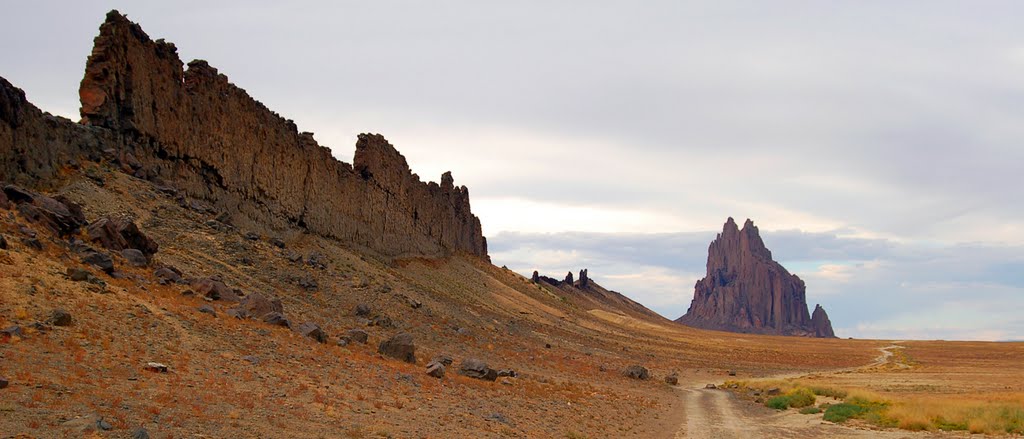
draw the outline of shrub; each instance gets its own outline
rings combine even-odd
[[[841,423],[851,418],[856,418],[861,416],[869,410],[865,407],[857,404],[844,402],[842,403],[829,406],[825,411],[823,416],[824,420],[837,423]]]
[[[790,403],[790,398],[786,395],[779,395],[781,396],[776,396],[769,399],[765,402],[765,406],[778,410],[784,410],[788,408]]]
[[[789,406],[795,408],[801,408],[814,405],[816,401],[816,396],[812,391],[806,388],[798,388],[788,393],[789,401]]]
[[[816,406],[810,406],[804,408],[799,411],[800,414],[817,414],[822,412],[822,409]]]

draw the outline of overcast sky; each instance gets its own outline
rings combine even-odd
[[[706,2],[543,2],[417,1],[301,2],[302,7],[276,2],[65,2],[2,2],[6,18],[0,29],[0,75],[26,91],[30,100],[47,111],[77,119],[77,86],[104,12],[115,7],[142,25],[150,36],[175,42],[183,60],[206,59],[237,84],[350,162],[358,132],[379,132],[391,140],[424,179],[437,181],[446,169],[471,189],[473,209],[482,219],[494,262],[528,275],[534,268],[554,277],[587,266],[592,278],[674,319],[685,312],[704,267],[707,246],[728,216],[753,219],[778,260],[807,281],[808,303],[826,306],[839,336],[894,338],[1024,339],[1024,30],[1024,3],[1010,1]]]

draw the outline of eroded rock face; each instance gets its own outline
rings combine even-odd
[[[819,304],[817,304],[811,316],[811,326],[816,337],[834,338],[835,336],[829,317],[823,307]]]
[[[112,131],[120,150],[131,153],[143,174],[170,183],[190,196],[212,203],[221,211],[232,212],[232,223],[266,232],[292,223],[315,233],[344,240],[391,257],[414,256],[439,256],[461,251],[484,257],[488,254],[478,218],[470,211],[468,188],[455,186],[450,173],[444,173],[440,183],[425,183],[412,173],[404,157],[379,134],[360,134],[352,166],[334,159],[329,149],[319,145],[310,133],[299,133],[294,123],[275,114],[235,85],[205,61],[191,61],[186,70],[173,44],[151,38],[137,25],[113,10],[101,26],[80,87],[81,113],[84,124]],[[9,99],[15,108],[24,96]]]
[[[773,260],[771,253],[765,246],[755,225],[748,219],[741,230],[730,217],[721,232],[709,247],[706,277],[697,282],[692,302],[688,312],[675,321],[694,327],[735,332],[811,336],[832,336],[831,326],[816,329],[807,308],[804,282]]]

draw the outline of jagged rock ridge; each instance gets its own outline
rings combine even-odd
[[[830,322],[823,308],[817,306],[814,319],[809,315],[805,295],[805,284],[798,276],[791,274],[772,258],[771,253],[765,246],[755,225],[748,219],[741,230],[730,217],[725,224],[723,230],[709,246],[706,277],[696,283],[693,299],[687,313],[675,321],[694,327],[735,332],[826,337],[834,337]]]
[[[440,256],[460,251],[487,258],[487,249],[478,218],[470,210],[468,188],[455,186],[450,173],[443,174],[440,184],[422,182],[411,172],[405,158],[380,135],[360,134],[352,166],[337,160],[308,133],[299,133],[294,123],[270,111],[204,61],[192,61],[185,70],[173,43],[151,39],[139,26],[113,10],[101,26],[80,87],[82,124],[44,114],[25,100],[23,92],[0,80],[0,179],[31,185],[42,184],[79,156],[98,158],[101,151],[115,149],[119,157],[129,157],[135,176],[171,185],[195,198],[206,200],[231,216],[232,222],[254,229],[275,230],[291,224],[391,257]]]

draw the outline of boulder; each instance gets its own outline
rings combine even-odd
[[[186,283],[181,276],[181,272],[175,268],[170,266],[165,266],[155,270],[153,274],[161,284],[166,284],[171,283],[182,284]]]
[[[441,354],[436,356],[432,358],[431,362],[438,362],[446,366],[451,366],[453,363],[453,358],[449,355],[445,354]]]
[[[486,363],[478,359],[470,358],[462,361],[460,364],[458,372],[461,375],[476,379],[491,381],[495,381],[498,377],[498,374],[496,370],[490,368]]]
[[[387,356],[407,362],[415,364],[416,360],[415,355],[415,346],[412,335],[407,333],[401,333],[381,342],[378,347],[378,352],[383,355]]]
[[[673,373],[668,375],[664,378],[664,379],[667,384],[672,385],[677,385],[678,383],[678,375],[677,373]]]
[[[317,325],[311,322],[304,322],[293,329],[298,333],[306,337],[311,338],[320,343],[326,343],[327,337],[323,330]]]
[[[225,284],[216,278],[209,278],[194,279],[190,284],[191,288],[198,294],[213,300],[220,300],[232,302],[237,302],[241,300],[239,295]]]
[[[113,273],[114,267],[113,259],[107,254],[95,250],[89,249],[81,253],[81,261],[85,263],[96,267],[107,274]]]
[[[645,367],[638,365],[632,365],[623,370],[622,374],[629,378],[641,380],[646,380],[650,378],[649,371]]]
[[[143,267],[148,266],[149,262],[144,254],[140,250],[136,249],[125,249],[121,251],[121,254],[130,265],[136,267]]]
[[[107,216],[97,220],[87,226],[87,232],[91,241],[111,250],[119,251],[127,249],[135,249],[141,252],[150,261],[153,255],[158,251],[159,245],[139,230],[136,224],[129,219],[124,217],[116,218]]]
[[[262,319],[268,314],[273,313],[283,314],[283,306],[280,299],[276,297],[270,299],[257,291],[248,295],[239,303],[238,308],[242,309],[249,316],[253,318]]]
[[[70,326],[72,323],[72,317],[70,313],[60,308],[52,310],[50,318],[47,321],[47,323],[56,326]]]
[[[366,331],[359,329],[351,329],[346,332],[344,337],[351,342],[356,342],[364,344],[368,343],[368,334]]]
[[[87,281],[91,277],[91,273],[85,269],[70,267],[65,271],[69,279],[75,282]]]
[[[76,234],[86,222],[80,206],[62,197],[52,198],[37,194],[33,194],[30,202],[22,202],[18,204],[19,213],[30,222],[41,224],[53,233],[59,236],[68,236]]]
[[[283,314],[279,312],[272,312],[263,316],[262,318],[265,323],[276,326],[290,327],[291,325],[289,320],[285,318]]]
[[[363,303],[356,304],[355,311],[354,311],[356,316],[368,316],[371,312],[371,308],[367,304]]]
[[[198,312],[203,313],[209,314],[210,315],[216,317],[216,313],[215,309],[211,306],[207,304],[205,304],[197,308]]]
[[[439,378],[443,378],[445,373],[446,367],[444,364],[436,361],[432,361],[427,364],[426,369],[426,374],[432,377]]]

